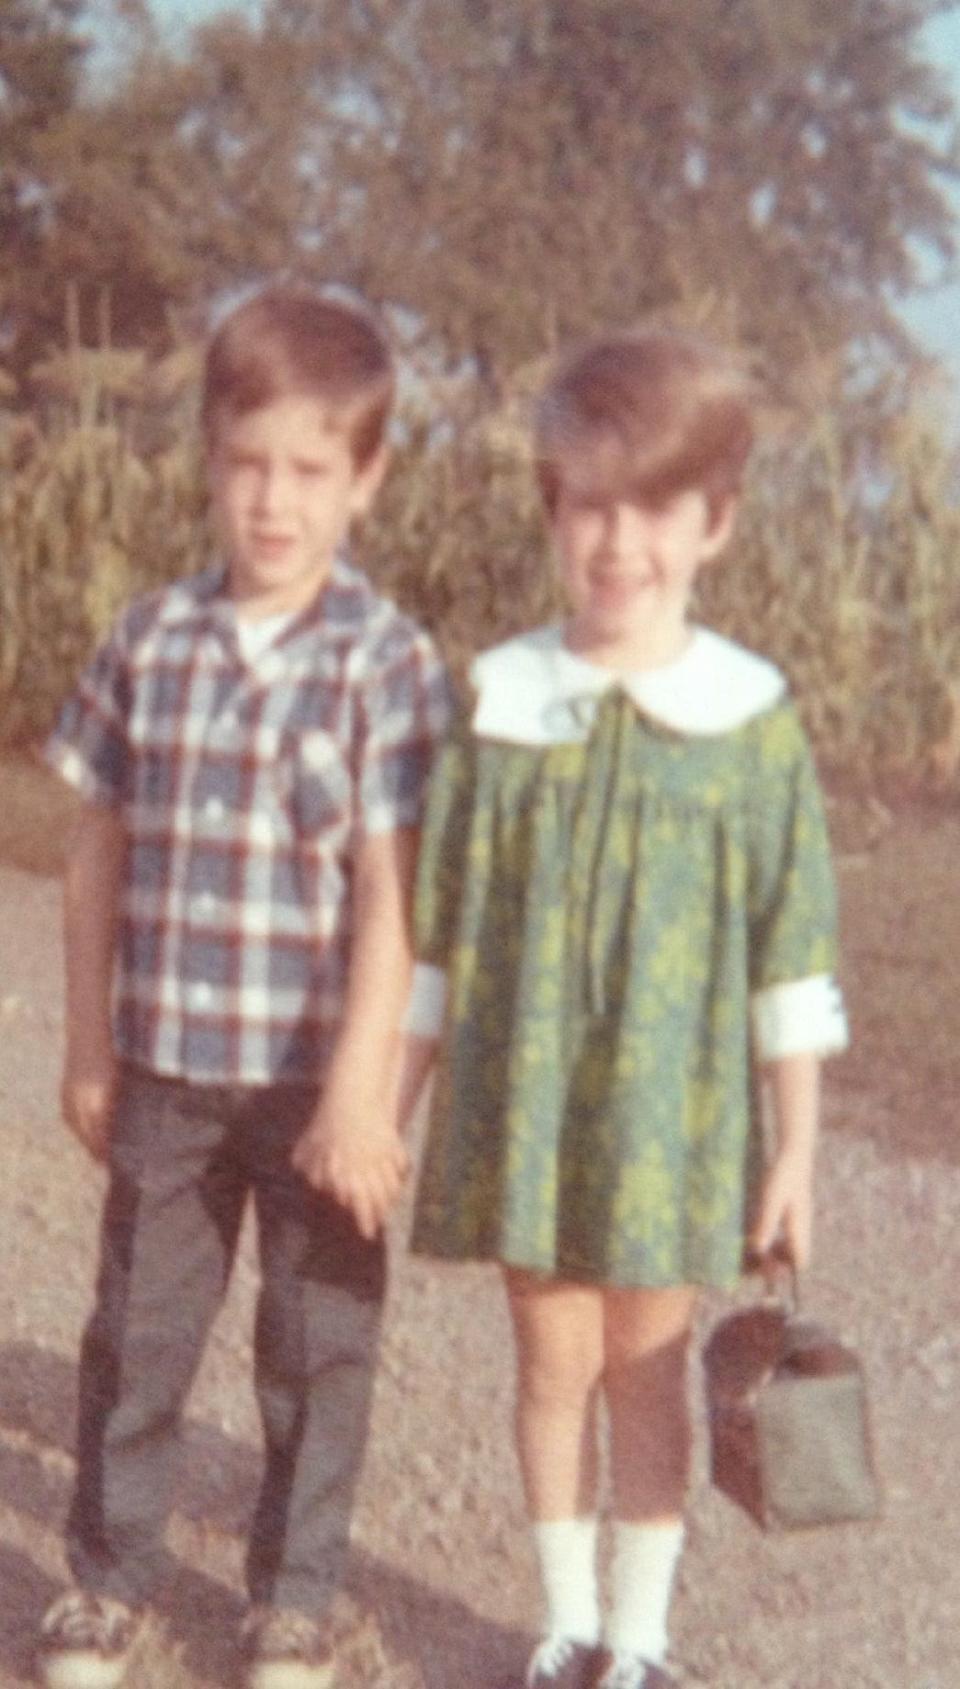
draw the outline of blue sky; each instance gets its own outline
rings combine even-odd
[[[911,300],[904,307],[904,315],[916,335],[930,351],[945,360],[958,383],[960,383],[960,279],[957,281]],[[175,32],[187,30],[191,25],[224,10],[233,9],[256,13],[259,0],[234,0],[231,8],[221,0],[152,0],[154,13]],[[950,17],[938,19],[928,27],[927,36],[931,59],[949,71],[955,82],[958,104],[960,104],[960,11]],[[960,189],[955,195],[960,218]]]
[[[929,349],[945,360],[956,378],[960,382],[960,279],[927,295],[920,296],[905,306],[904,313],[912,329]],[[957,100],[960,105],[960,13],[936,21],[928,26],[927,36],[931,58],[951,73],[955,87]],[[960,189],[953,194],[960,218]]]

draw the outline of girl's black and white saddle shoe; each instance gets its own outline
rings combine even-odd
[[[597,1675],[601,1661],[601,1648],[560,1636],[548,1636],[540,1642],[532,1655],[522,1680],[516,1680],[504,1689],[596,1689]]]
[[[593,1681],[593,1689],[677,1689],[676,1680],[661,1667],[650,1663],[638,1655],[615,1656],[604,1650],[601,1659],[598,1674]]]

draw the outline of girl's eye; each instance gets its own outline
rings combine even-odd
[[[301,478],[307,480],[318,480],[323,478],[326,474],[325,466],[316,462],[304,462],[297,463],[297,471]]]

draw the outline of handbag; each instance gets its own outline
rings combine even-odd
[[[857,1354],[825,1326],[801,1316],[798,1276],[793,1269],[791,1302],[779,1295],[726,1316],[716,1324],[704,1349],[704,1363],[712,1482],[768,1531],[877,1518],[883,1508],[874,1459],[864,1372]]]

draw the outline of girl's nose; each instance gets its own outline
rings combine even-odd
[[[613,549],[625,548],[642,538],[645,527],[644,513],[636,504],[628,501],[615,501],[610,504],[608,520],[608,539]]]

